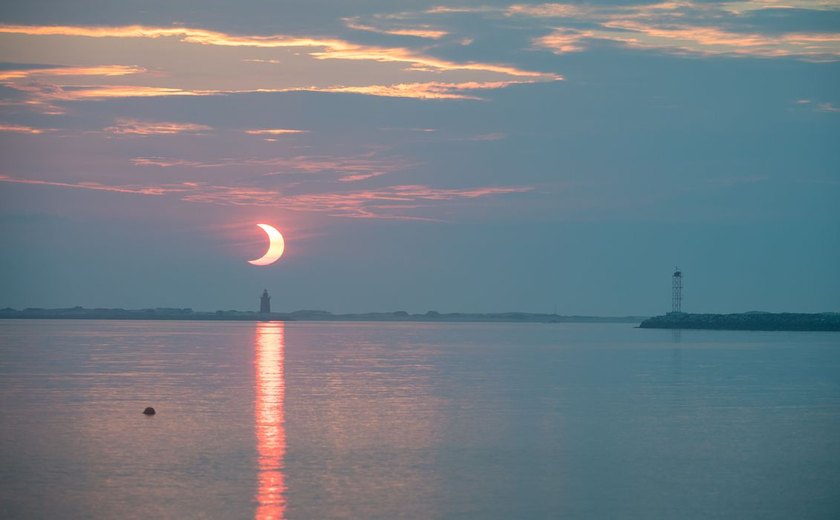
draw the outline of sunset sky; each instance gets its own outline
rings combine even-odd
[[[179,307],[256,310],[262,289],[270,290],[274,310],[495,312],[512,311],[613,315],[662,313],[670,309],[670,273],[677,264],[685,271],[684,310],[691,312],[840,311],[840,3],[815,0],[688,2],[509,3],[484,0],[435,3],[397,0],[153,1],[32,0],[3,5],[0,18],[0,307]],[[267,246],[260,222],[270,223],[286,236],[285,255],[270,267],[249,265]]]

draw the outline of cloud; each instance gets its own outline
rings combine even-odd
[[[290,211],[320,212],[339,217],[391,219],[428,219],[405,214],[405,210],[415,210],[426,207],[431,203],[472,199],[531,191],[531,187],[485,187],[466,189],[433,188],[425,185],[400,185],[377,189],[340,192],[285,195],[267,190],[234,188],[223,186],[205,186],[201,189],[181,197],[187,201],[226,205],[263,206],[272,206]]]
[[[43,180],[14,178],[7,175],[0,175],[0,182],[150,196],[174,196],[186,202],[232,206],[273,207],[280,210],[323,213],[337,217],[387,219],[434,220],[427,217],[405,212],[423,209],[437,203],[474,199],[527,192],[533,188],[525,186],[459,188],[436,188],[424,185],[400,185],[368,190],[358,190],[338,192],[286,194],[276,190],[256,187],[223,185],[198,182],[186,182],[149,186],[133,184],[121,185],[109,185],[91,182],[63,182]]]
[[[423,99],[477,99],[463,91],[502,88],[514,84],[562,80],[558,74],[525,69],[511,65],[479,61],[456,61],[430,56],[424,50],[401,46],[377,46],[360,44],[337,38],[307,37],[280,35],[237,35],[197,28],[177,27],[121,26],[117,27],[11,25],[0,25],[0,62],[42,64],[39,68],[22,68],[0,72],[0,85],[25,93],[25,105],[46,113],[63,113],[65,103],[137,97],[210,96],[250,93],[276,93],[304,91]],[[266,67],[264,63],[282,63],[282,67]],[[359,63],[348,68],[347,61]]]
[[[497,12],[501,9],[490,6],[478,6],[474,7],[460,6],[447,6],[439,5],[425,10],[424,13],[429,14],[473,14],[493,12]]]
[[[548,49],[557,54],[565,54],[575,52],[580,52],[586,49],[585,41],[593,37],[594,33],[587,31],[578,31],[566,29],[557,29],[550,34],[534,39],[533,42],[536,46]]]
[[[514,67],[480,62],[461,63],[428,56],[403,47],[388,47],[357,44],[342,39],[296,37],[284,35],[245,35],[239,36],[210,30],[182,27],[167,28],[143,26],[100,27],[80,26],[50,26],[0,25],[0,33],[34,36],[71,36],[91,38],[141,38],[145,39],[176,38],[179,42],[213,46],[267,48],[315,48],[310,54],[319,59],[364,60],[383,62],[396,62],[407,63],[414,67],[429,68],[442,71],[465,70],[497,72],[514,76],[536,78],[545,77],[549,79],[553,76],[549,73],[530,71]]]
[[[385,28],[377,27],[360,23],[355,19],[346,19],[345,24],[348,28],[356,30],[382,34],[400,36],[407,36],[421,38],[438,40],[448,35],[447,31],[432,28],[428,26],[397,27],[389,28]]]
[[[104,129],[105,132],[117,135],[169,135],[187,133],[197,133],[212,130],[209,126],[191,123],[169,122],[159,122],[143,121],[134,119],[120,118],[115,121],[115,124]]]
[[[277,64],[281,64],[280,60],[274,59],[265,59],[249,58],[245,58],[241,61],[247,62],[260,63]]]
[[[500,132],[493,132],[487,133],[474,135],[463,137],[455,137],[448,139],[451,141],[469,141],[476,142],[497,141],[502,140],[507,138],[507,134]]]
[[[425,16],[467,12],[483,15],[489,19],[502,17],[529,24],[529,29],[539,30],[542,24],[549,24],[550,33],[532,38],[534,47],[560,54],[585,51],[591,42],[605,41],[629,48],[673,54],[695,54],[707,56],[789,57],[812,61],[834,61],[840,59],[840,35],[836,32],[787,32],[780,34],[775,30],[761,31],[745,15],[769,9],[780,11],[787,9],[810,10],[816,13],[827,11],[840,11],[837,4],[819,0],[794,0],[782,3],[771,1],[752,1],[708,3],[677,0],[646,4],[610,4],[574,3],[513,4],[506,7],[465,8],[441,6],[413,14],[419,20]],[[403,19],[412,18],[407,13]]]
[[[21,125],[0,123],[0,132],[20,133],[27,134],[41,134],[52,129],[44,129]]]
[[[226,158],[211,160],[190,160],[161,157],[136,157],[131,159],[132,164],[139,167],[192,169],[228,169],[234,171],[247,170],[249,175],[277,176],[294,173],[338,175],[343,182],[362,180],[397,172],[411,167],[414,163],[402,159],[377,157],[372,153],[345,157],[306,155],[299,155],[286,157],[254,158]]]
[[[498,81],[496,82],[479,82],[445,83],[439,82],[360,86],[333,87],[317,90],[322,92],[345,93],[350,93],[372,95],[384,97],[399,97],[432,100],[433,99],[464,100],[479,100],[483,98],[470,94],[462,93],[466,91],[503,88],[515,84],[529,83],[525,81]]]
[[[821,112],[830,113],[840,113],[840,108],[829,102],[825,102],[817,105],[816,110]]]
[[[25,94],[25,98],[21,105],[26,106],[40,112],[53,115],[65,114],[65,110],[59,103],[64,102],[142,97],[197,96],[219,95],[223,92],[211,91],[190,91],[173,88],[101,85],[97,86],[62,86],[50,83],[37,82],[18,84],[7,83],[3,85]]]
[[[673,1],[652,4],[634,5],[580,5],[558,4],[514,5],[508,8],[506,15],[538,19],[562,20],[568,25],[554,28],[550,34],[533,39],[535,46],[547,49],[557,54],[583,51],[590,40],[610,41],[631,48],[681,54],[766,57],[795,57],[812,60],[840,60],[840,33],[800,33],[766,34],[752,30],[738,30],[740,17],[744,12],[783,6],[769,2],[712,3],[708,4],[685,1]],[[817,2],[799,2],[800,6],[816,7]],[[588,24],[586,30],[570,25],[582,23]]]
[[[588,42],[598,40],[614,42],[629,48],[660,51],[678,54],[763,57],[792,57],[817,61],[834,61],[840,58],[840,34],[788,34],[769,36],[756,33],[733,32],[705,26],[677,25],[663,27],[632,21],[604,22],[603,29],[582,31],[566,28],[558,28],[549,34],[532,40],[535,46],[547,49],[556,54],[585,51]]]
[[[93,67],[52,67],[21,69],[10,69],[0,71],[0,81],[35,78],[42,76],[51,76],[55,77],[68,76],[122,76],[141,73],[146,71],[144,69],[134,66],[112,65],[104,65]]]
[[[149,195],[158,196],[184,190],[178,190],[169,186],[152,186],[130,185],[109,185],[93,182],[64,182],[30,179],[15,178],[7,175],[0,174],[0,182],[41,186],[46,186],[88,190],[143,195]]]
[[[652,49],[710,55],[740,55],[760,57],[782,57],[791,56],[807,58],[832,60],[840,58],[840,34],[807,34],[791,33],[771,36],[753,33],[732,32],[713,27],[686,25],[661,26],[631,21],[614,21],[603,24],[607,31],[595,32],[593,37],[612,40],[633,48]]]
[[[546,4],[516,4],[509,6],[504,13],[509,16],[526,16],[538,18],[578,18],[584,16],[591,15],[593,9],[584,5],[578,5],[555,3],[550,3]]]
[[[308,130],[288,129],[248,129],[243,132],[250,135],[273,135],[271,136],[308,133]]]

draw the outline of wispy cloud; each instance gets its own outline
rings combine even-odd
[[[108,85],[86,86],[62,86],[51,83],[39,82],[28,82],[24,83],[7,83],[3,85],[23,93],[27,96],[20,104],[40,112],[57,115],[64,114],[65,110],[59,103],[64,102],[142,97],[199,96],[220,95],[224,92],[210,91],[192,91],[174,88]]]
[[[778,34],[777,30],[764,32],[746,20],[747,16],[763,10],[783,10],[840,11],[838,3],[821,0],[792,0],[781,2],[770,0],[755,0],[716,2],[704,2],[685,0],[668,0],[659,2],[635,4],[617,3],[553,3],[531,4],[514,3],[508,6],[440,6],[412,13],[401,13],[402,22],[420,22],[447,15],[469,13],[482,16],[487,20],[510,19],[529,26],[531,30],[550,29],[549,33],[531,39],[535,47],[559,54],[585,51],[595,41],[604,41],[630,48],[674,54],[692,54],[714,56],[790,57],[812,61],[832,61],[840,59],[840,36],[837,31],[823,32],[789,32]]]
[[[466,137],[462,137],[453,139],[453,140],[482,142],[483,141],[497,141],[505,139],[508,136],[504,133],[500,132],[494,132],[488,133],[475,135]]]
[[[110,185],[94,182],[65,182],[31,179],[17,178],[6,175],[0,174],[0,182],[41,186],[46,186],[109,192],[142,195],[149,195],[158,196],[166,194],[179,192],[184,190],[176,187],[168,186],[115,185]]]
[[[93,67],[52,67],[21,69],[10,69],[0,71],[0,81],[34,78],[41,76],[59,77],[64,76],[122,76],[146,72],[143,68],[133,66],[113,65],[104,65]]]
[[[491,6],[449,6],[439,5],[426,9],[423,13],[430,14],[472,14],[494,12],[500,12],[499,8]]]
[[[511,66],[477,62],[462,63],[431,57],[404,47],[391,47],[362,45],[339,39],[296,37],[285,35],[235,35],[203,29],[180,27],[121,26],[116,27],[0,25],[0,33],[36,36],[73,36],[91,38],[140,38],[145,39],[176,38],[179,42],[215,46],[267,48],[315,48],[309,53],[319,59],[363,60],[406,63],[415,68],[424,68],[445,71],[464,70],[496,72],[521,77],[552,79],[552,74],[521,69]]]
[[[210,126],[191,123],[175,122],[161,122],[143,121],[134,119],[120,118],[115,121],[114,125],[104,128],[105,132],[117,135],[167,135],[187,133],[197,133],[212,130]]]
[[[0,85],[25,93],[23,104],[46,113],[61,113],[68,102],[140,97],[204,96],[305,91],[423,99],[477,99],[467,90],[496,89],[515,84],[562,80],[557,73],[530,70],[512,65],[479,61],[455,61],[427,55],[426,50],[402,46],[377,46],[360,44],[337,38],[305,37],[282,35],[237,35],[197,28],[136,26],[102,27],[79,26],[0,25],[0,61],[23,63],[61,63],[0,72]],[[206,72],[198,75],[174,65],[180,57]],[[124,63],[113,65],[113,48],[117,43]],[[442,36],[432,30],[411,28],[428,37]],[[256,67],[256,63],[283,63],[283,67]],[[340,61],[358,61],[360,66],[349,69]]]
[[[767,2],[713,3],[706,4],[687,1],[668,1],[659,3],[638,5],[547,4],[527,5],[513,5],[505,12],[509,16],[524,17],[564,23],[549,34],[533,39],[535,46],[560,54],[585,50],[588,42],[597,40],[608,41],[630,48],[682,54],[765,57],[793,57],[810,60],[840,60],[840,32],[791,32],[780,34],[767,34],[751,30],[737,30],[739,17],[743,12],[771,8],[797,7]],[[587,24],[587,29],[578,28],[579,24]]]
[[[741,55],[763,57],[775,57],[796,56],[817,59],[840,59],[840,34],[810,34],[792,33],[770,36],[754,33],[733,32],[713,27],[682,25],[659,26],[652,24],[630,21],[605,22],[604,27],[615,32],[596,32],[593,37],[616,41],[629,47],[645,49],[657,49],[709,55]]]
[[[447,31],[432,28],[428,26],[396,27],[378,27],[361,23],[355,18],[345,19],[345,25],[351,29],[382,34],[400,36],[407,36],[421,38],[438,40],[448,35]]]
[[[250,135],[269,135],[273,136],[282,135],[288,135],[308,133],[308,130],[290,129],[248,129],[243,131]]]
[[[548,49],[557,54],[565,54],[575,52],[580,52],[586,49],[585,41],[592,38],[595,34],[590,31],[581,31],[565,29],[556,29],[550,34],[534,39],[533,42],[536,46]]]
[[[45,132],[51,129],[36,128],[28,126],[23,125],[11,124],[0,123],[0,132],[20,133],[27,134],[41,134]]]
[[[828,113],[840,113],[840,108],[832,103],[827,102],[817,104],[817,111]]]
[[[548,3],[544,4],[515,4],[510,6],[504,11],[507,16],[526,16],[540,18],[577,18],[590,15],[592,14],[592,8],[586,5],[577,5],[558,3]]]
[[[255,187],[223,185],[194,182],[175,183],[150,186],[132,184],[126,185],[109,185],[91,182],[65,182],[17,178],[0,174],[0,182],[150,196],[174,196],[187,202],[232,206],[270,206],[281,210],[324,213],[335,217],[391,219],[434,220],[415,211],[437,203],[481,198],[528,192],[533,188],[524,186],[458,188],[436,188],[424,185],[399,185],[376,189],[335,192],[286,194],[276,190]]]
[[[386,97],[399,97],[431,100],[435,99],[450,100],[481,100],[482,98],[473,94],[469,94],[464,92],[472,91],[503,88],[511,85],[529,83],[525,81],[509,80],[511,81],[447,83],[440,82],[414,83],[387,85],[349,86],[331,87],[317,90],[324,92],[365,94]]]
[[[162,157],[136,157],[131,159],[132,164],[139,167],[190,169],[225,169],[240,170],[246,167],[250,175],[278,176],[291,173],[326,174],[338,177],[343,182],[362,180],[397,172],[411,167],[414,163],[398,158],[388,158],[378,157],[371,153],[345,157],[306,155],[297,155],[285,157],[253,158],[226,158],[211,160],[190,160]]]
[[[277,64],[281,64],[280,60],[274,59],[267,59],[249,58],[245,58],[241,61],[247,62],[258,63]]]
[[[205,186],[194,193],[182,196],[182,200],[225,205],[270,206],[293,211],[313,211],[341,217],[393,219],[410,218],[427,218],[406,215],[405,210],[416,210],[428,206],[432,203],[472,199],[531,191],[531,187],[484,187],[468,189],[456,189],[434,188],[423,185],[400,185],[380,189],[339,192],[284,195],[266,190],[233,188],[221,186]]]

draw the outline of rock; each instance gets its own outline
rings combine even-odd
[[[147,407],[143,412],[143,414],[148,415],[155,415],[156,413],[155,409],[152,407]]]

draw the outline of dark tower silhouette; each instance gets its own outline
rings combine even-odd
[[[681,313],[682,295],[682,273],[677,266],[672,276],[672,312]]]
[[[270,306],[270,297],[266,289],[264,289],[263,293],[260,300],[260,313],[271,313]]]

